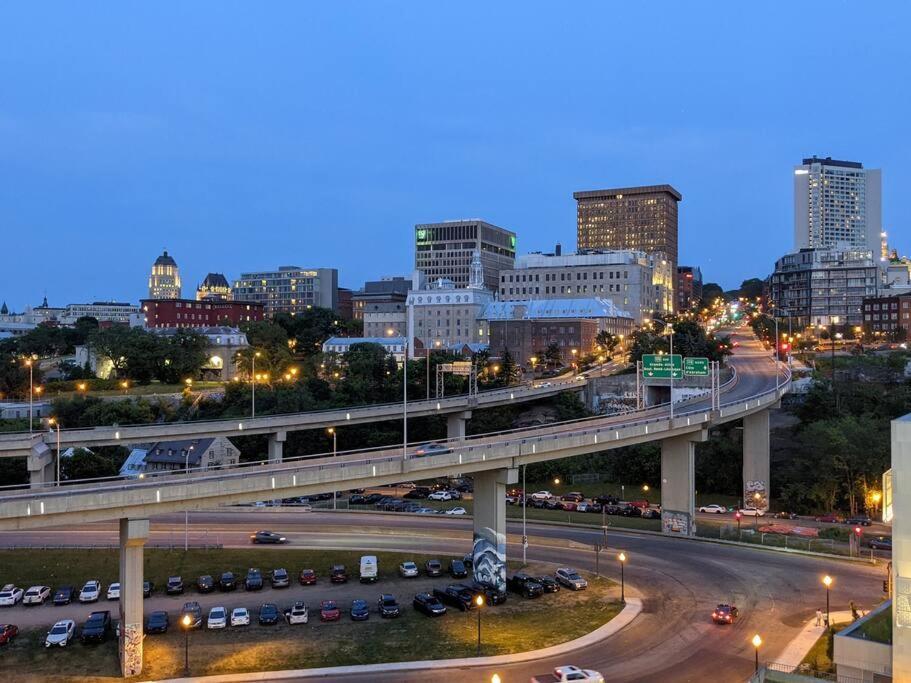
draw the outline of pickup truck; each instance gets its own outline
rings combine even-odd
[[[587,670],[571,665],[567,665],[554,668],[553,673],[532,677],[529,683],[567,683],[571,682],[590,683],[604,683],[604,678],[599,672],[591,670]]]
[[[463,611],[467,611],[473,609],[474,605],[474,593],[466,587],[459,585],[449,585],[444,590],[434,589],[433,594],[437,599],[445,605],[456,607]]]

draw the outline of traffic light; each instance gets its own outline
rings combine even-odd
[[[857,526],[853,529],[858,538],[862,535],[863,531],[862,527],[861,526]]]

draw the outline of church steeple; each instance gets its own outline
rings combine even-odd
[[[480,254],[479,250],[475,249],[473,253],[470,269],[469,283],[468,288],[473,289],[484,289],[484,282],[483,267],[481,263]]]
[[[0,315],[8,315],[9,311],[6,303],[5,300],[2,305],[1,307],[0,305]]]

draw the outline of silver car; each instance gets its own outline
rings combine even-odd
[[[61,620],[54,624],[46,636],[45,647],[59,646],[65,648],[75,635],[75,622],[72,620]]]
[[[572,590],[583,590],[588,587],[588,583],[575,569],[563,567],[556,570],[555,577],[559,583]]]

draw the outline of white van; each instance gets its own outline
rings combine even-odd
[[[365,583],[373,583],[377,581],[378,575],[378,566],[376,556],[362,556],[360,559],[360,582]]]

